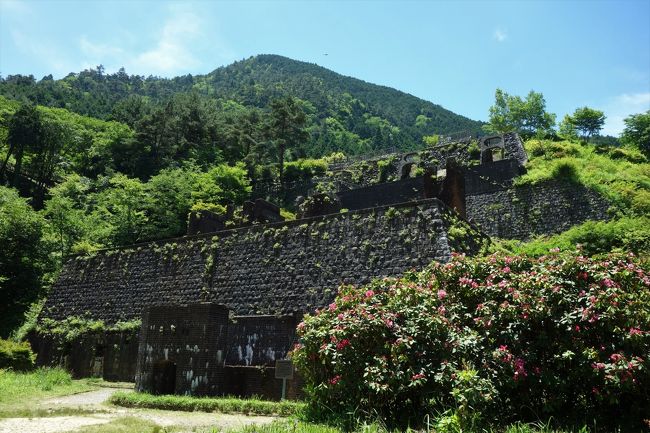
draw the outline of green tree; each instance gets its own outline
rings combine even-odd
[[[0,178],[5,174],[9,158],[13,154],[15,162],[13,169],[12,185],[18,185],[18,180],[22,170],[23,159],[26,153],[39,145],[42,139],[43,130],[42,125],[42,118],[36,107],[30,104],[23,104],[13,115],[9,122],[7,139],[9,147],[3,163],[0,169]]]
[[[208,204],[217,204],[224,205],[232,203],[237,204],[241,204],[249,196],[251,189],[247,171],[242,162],[234,166],[230,166],[223,164],[214,167],[207,172],[199,174],[196,178],[192,194],[193,202],[202,202]]]
[[[126,245],[135,243],[142,240],[148,220],[145,211],[149,206],[150,197],[146,193],[143,183],[136,179],[132,179],[122,174],[118,174],[109,179],[109,187],[94,198],[99,204],[94,216],[96,221],[102,221],[102,235],[110,245]]]
[[[571,118],[576,130],[578,131],[583,139],[587,140],[591,137],[598,134],[604,124],[606,118],[603,112],[598,110],[592,109],[588,107],[582,107],[577,109],[576,109]]]
[[[43,287],[49,272],[53,270],[53,262],[50,255],[52,246],[44,240],[44,233],[46,229],[46,221],[42,216],[31,208],[25,199],[19,197],[16,190],[0,186],[0,300],[0,337],[5,338],[20,323],[23,314],[29,306],[33,302],[43,293]]]
[[[558,134],[562,137],[566,139],[576,139],[577,137],[576,127],[573,119],[569,114],[565,114],[564,119],[560,122],[559,127]]]
[[[269,128],[269,136],[276,148],[279,167],[279,176],[282,180],[284,165],[285,153],[287,150],[298,146],[309,138],[309,135],[305,129],[306,123],[306,117],[305,113],[294,97],[288,96],[281,99],[277,99],[271,102],[271,108]]]
[[[624,121],[625,125],[621,138],[624,143],[633,145],[639,148],[641,151],[650,156],[650,109],[644,113],[635,114],[628,116]]]
[[[180,236],[186,233],[186,226],[187,216],[193,203],[192,193],[199,174],[198,169],[194,166],[189,166],[184,168],[164,169],[150,179],[144,186],[145,192],[148,197],[146,210],[147,222],[146,229],[143,238],[150,239],[156,239]]]
[[[546,112],[546,103],[542,93],[535,92],[531,90],[524,100],[518,96],[512,96],[500,89],[496,89],[495,96],[495,104],[489,108],[489,122],[484,128],[487,132],[496,133],[517,132],[526,138],[536,135],[542,136],[550,133],[555,124],[555,114]]]
[[[89,192],[89,180],[76,174],[72,174],[65,178],[63,182],[55,186],[48,191],[50,198],[45,203],[43,214],[49,222],[49,233],[54,243],[58,246],[58,250],[61,257],[71,252],[75,244],[89,237],[89,222],[84,209]]]

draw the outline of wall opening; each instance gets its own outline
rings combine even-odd
[[[503,146],[496,146],[494,147],[485,148],[481,153],[481,164],[490,162],[503,160],[505,155]]]
[[[176,363],[166,360],[157,361],[153,366],[153,375],[152,379],[153,383],[153,394],[159,395],[164,394],[174,394],[176,386]]]
[[[410,163],[407,163],[402,166],[400,172],[400,178],[401,180],[406,179],[412,177],[412,173],[413,169],[416,165],[415,161]]]

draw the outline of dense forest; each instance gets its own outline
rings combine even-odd
[[[118,120],[133,127],[143,122],[150,123],[165,116],[165,112],[179,111],[179,106],[190,107],[203,106],[202,120],[225,121],[234,117],[244,118],[256,125],[260,111],[268,110],[273,100],[290,95],[297,98],[307,117],[308,139],[295,151],[311,157],[323,156],[334,151],[342,151],[348,154],[358,154],[384,148],[411,149],[420,147],[423,135],[444,134],[465,131],[476,133],[481,132],[481,123],[453,113],[437,105],[391,88],[372,84],[353,78],[344,76],[319,66],[274,55],[259,55],[217,69],[206,75],[187,75],[170,79],[129,75],[123,69],[113,74],[105,74],[102,66],[77,73],[72,73],[57,81],[49,75],[38,81],[32,76],[12,75],[0,80],[0,95],[49,107],[65,108],[73,112],[105,120]]]

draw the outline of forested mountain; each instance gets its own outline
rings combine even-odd
[[[341,75],[322,67],[276,55],[259,55],[217,69],[206,75],[187,75],[170,79],[129,75],[123,69],[114,74],[105,74],[101,66],[56,80],[49,76],[38,81],[32,76],[11,75],[0,81],[0,94],[9,98],[46,106],[64,108],[77,113],[106,120],[118,120],[133,126],[151,109],[168,103],[182,94],[193,94],[215,112],[268,110],[272,100],[290,95],[299,99],[306,114],[309,137],[297,153],[309,156],[320,156],[336,151],[355,154],[386,148],[411,149],[420,147],[424,135],[451,133],[460,131],[481,132],[481,123],[450,112],[440,106],[399,91]]]

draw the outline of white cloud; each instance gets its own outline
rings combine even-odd
[[[193,13],[186,12],[177,14],[165,23],[156,46],[151,49],[137,55],[132,61],[133,67],[137,70],[145,70],[152,74],[159,73],[166,74],[198,67],[201,63],[191,52],[191,42],[201,35],[201,20]]]
[[[79,47],[84,56],[81,67],[86,68],[101,64],[105,66],[107,72],[114,72],[120,67],[125,67],[127,72],[148,75],[160,75],[167,76],[187,71],[202,65],[193,53],[201,40],[205,38],[202,31],[202,20],[192,12],[183,12],[171,9],[172,15],[164,24],[156,36],[154,46],[140,50],[131,47],[138,41],[129,34],[122,34],[119,43],[101,43],[90,41],[85,35],[79,39]]]
[[[500,28],[498,28],[494,31],[493,35],[494,39],[498,42],[502,42],[506,40],[508,36],[507,31]]]
[[[610,100],[602,109],[606,116],[606,121],[601,133],[605,135],[619,136],[625,126],[623,120],[630,115],[644,112],[650,109],[650,92],[640,92],[642,93],[624,94],[618,95]]]

